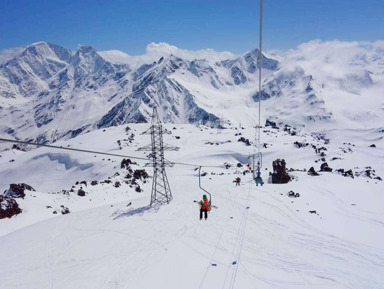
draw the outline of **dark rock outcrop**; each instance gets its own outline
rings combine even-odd
[[[290,191],[287,193],[288,197],[295,198],[301,197],[300,196],[300,194],[299,193],[295,193],[295,192],[291,190],[292,191]]]
[[[70,210],[66,207],[62,205],[61,206],[62,209],[61,212],[63,215],[66,214],[70,213]]]
[[[132,165],[132,161],[130,159],[126,159],[124,158],[121,163],[121,168],[124,169],[125,167],[127,170],[130,166],[131,163]]]
[[[265,126],[267,127],[269,126],[275,129],[278,129],[278,127],[276,123],[276,122],[271,121],[267,119],[266,122]]]
[[[133,178],[136,179],[143,179],[141,178],[145,179],[148,178],[148,174],[144,169],[142,170],[135,170],[133,174]]]
[[[333,171],[333,169],[329,167],[327,163],[325,161],[320,167],[320,171],[331,172]]]
[[[80,184],[84,184],[87,188],[87,182],[85,181],[81,181]]]
[[[81,188],[80,188],[77,193],[78,196],[82,196],[82,197],[86,195],[86,192]]]
[[[274,184],[284,184],[289,182],[290,181],[290,177],[287,172],[286,165],[286,163],[284,159],[280,160],[281,159],[276,159],[278,160],[273,161],[273,165],[272,182]]]
[[[309,145],[308,143],[303,143],[305,142],[301,143],[297,141],[295,141],[294,144],[297,148],[300,148],[305,147]]]
[[[314,167],[311,167],[308,171],[308,173],[306,174],[313,176],[318,176],[319,174],[315,171]]]
[[[341,168],[342,169],[338,169],[335,171],[341,174],[345,177],[349,177],[354,178],[354,177],[353,173],[351,169],[347,171]]]
[[[0,195],[0,219],[6,218],[10,218],[15,215],[20,214],[22,211],[19,206],[15,199],[13,197],[9,196]]]
[[[251,144],[249,140],[250,139],[247,139],[243,137],[241,137],[238,141],[238,142],[242,142],[246,144],[247,146],[251,146]]]
[[[34,191],[36,190],[32,188],[32,187],[24,183],[19,183],[21,184],[10,184],[10,188],[6,191],[4,192],[4,196],[10,196],[14,198],[24,198],[25,196],[25,190]]]
[[[288,125],[284,125],[284,131],[293,136],[297,135],[297,133],[296,129]]]
[[[229,169],[232,165],[226,162],[225,161],[224,165],[226,169]]]

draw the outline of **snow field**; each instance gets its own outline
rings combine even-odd
[[[46,148],[17,153],[10,167],[6,158],[10,151],[1,154],[2,172],[15,176],[15,181],[22,181],[23,177],[16,172],[26,165],[31,167],[29,176],[36,174],[43,180],[41,169],[45,167],[45,179],[56,179],[55,170],[60,170],[62,179],[54,185],[43,184],[35,186],[36,192],[28,192],[25,200],[17,200],[25,212],[13,218],[1,221],[0,277],[2,281],[0,288],[375,288],[384,288],[384,248],[382,241],[384,234],[384,216],[381,206],[384,200],[382,182],[362,176],[351,178],[335,173],[320,172],[321,176],[311,177],[306,172],[296,171],[289,173],[296,178],[286,185],[268,184],[268,177],[272,161],[278,158],[285,158],[288,168],[302,169],[314,166],[317,171],[322,162],[314,163],[321,158],[310,145],[299,149],[293,145],[294,140],[327,147],[325,159],[332,168],[363,168],[369,163],[376,171],[376,175],[383,177],[381,139],[375,148],[369,148],[372,138],[378,139],[379,133],[367,132],[368,138],[361,138],[362,131],[348,131],[326,132],[331,144],[325,145],[323,140],[316,140],[309,134],[302,132],[297,136],[290,136],[281,130],[262,134],[263,141],[273,145],[263,149],[263,187],[255,187],[250,174],[242,175],[244,168],[235,168],[237,161],[245,164],[253,148],[237,141],[242,135],[252,141],[255,133],[252,128],[223,130],[219,135],[216,129],[186,125],[166,125],[174,133],[165,137],[165,142],[182,147],[178,152],[166,152],[166,158],[172,161],[203,165],[202,171],[208,174],[201,178],[202,186],[212,194],[212,201],[218,208],[212,208],[207,221],[199,219],[199,206],[192,201],[200,199],[203,193],[199,188],[197,167],[176,165],[167,171],[174,199],[170,204],[157,208],[148,207],[152,182],[140,185],[145,191],[139,194],[124,184],[119,189],[105,183],[84,188],[88,194],[82,198],[76,195],[50,194],[60,185],[62,189],[68,189],[74,184],[76,175],[89,182],[97,177],[95,170],[99,171],[100,181],[119,171],[121,175],[111,180],[123,178],[119,158],[96,157],[72,152],[50,151],[51,154],[62,154],[70,157],[71,162],[63,162],[47,157],[38,157],[47,154]],[[117,140],[125,138],[124,126],[91,132],[64,143],[74,147],[139,156],[144,156],[135,149],[149,143],[149,136],[140,134],[148,125],[129,125],[136,135],[134,143],[118,149]],[[356,144],[348,154],[341,151],[343,136]],[[66,215],[53,215],[51,211],[62,204],[72,211]],[[300,198],[289,198],[286,193],[291,190],[300,194]],[[232,182],[239,175],[243,183],[238,187]],[[234,165],[228,169],[223,168],[224,161]],[[329,161],[333,156],[340,156],[341,160]],[[93,167],[79,168],[91,162]],[[52,204],[52,209],[44,207]]]

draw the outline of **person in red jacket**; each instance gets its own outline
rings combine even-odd
[[[203,198],[203,200],[199,201],[200,209],[200,219],[201,221],[203,217],[203,213],[204,211],[205,219],[206,221],[208,216],[208,212],[210,209],[210,205],[211,205],[209,200],[208,200],[206,195],[204,193]]]
[[[235,179],[236,186],[240,186],[241,179],[238,177]]]

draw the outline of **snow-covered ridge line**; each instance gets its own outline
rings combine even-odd
[[[157,105],[163,122],[203,124],[216,127],[231,124],[254,125],[257,119],[255,102],[259,97],[257,91],[258,49],[251,51],[239,56],[226,52],[216,52],[212,50],[188,51],[163,43],[148,45],[146,54],[142,56],[130,56],[117,52],[99,52],[89,46],[82,46],[75,52],[51,43],[38,42],[9,55],[13,57],[0,65],[0,133],[20,139],[50,143],[60,139],[67,139],[97,128],[126,123],[147,122],[152,105]],[[384,85],[384,55],[383,42],[364,43],[335,41],[331,42],[312,41],[284,54],[283,58],[263,57],[263,68],[262,115],[263,123],[267,118],[298,126],[305,126],[313,130],[319,130],[325,126],[344,127],[374,127],[383,120],[381,98]]]

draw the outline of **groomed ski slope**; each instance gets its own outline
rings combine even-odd
[[[21,179],[25,164],[29,165],[30,177],[44,170],[46,183],[33,185],[38,192],[27,192],[26,199],[18,201],[24,212],[13,218],[0,221],[1,234],[0,241],[0,288],[236,288],[384,288],[384,243],[383,182],[363,176],[352,178],[325,172],[315,178],[297,170],[289,174],[296,178],[286,185],[268,184],[268,177],[273,159],[285,158],[288,168],[302,169],[314,166],[317,171],[322,162],[314,163],[320,158],[310,146],[298,149],[292,143],[296,141],[327,146],[326,159],[330,167],[360,170],[369,165],[376,170],[376,175],[383,177],[383,141],[378,130],[356,131],[331,131],[329,146],[305,133],[294,136],[268,128],[271,132],[262,134],[263,142],[273,145],[264,149],[263,177],[266,185],[256,188],[249,174],[242,176],[243,168],[235,168],[238,162],[246,163],[248,155],[254,149],[237,140],[242,136],[234,136],[239,133],[253,141],[254,129],[228,129],[217,135],[217,130],[186,125],[169,125],[172,135],[166,137],[165,142],[182,147],[180,151],[166,153],[166,158],[173,161],[216,166],[223,166],[218,168],[203,167],[202,186],[212,194],[212,203],[219,207],[211,211],[207,221],[199,219],[199,207],[192,201],[200,199],[203,193],[198,186],[198,172],[195,167],[177,165],[167,171],[174,199],[170,204],[157,209],[148,207],[151,188],[150,182],[141,185],[145,192],[137,193],[127,186],[116,188],[105,184],[87,188],[88,196],[49,194],[57,185],[67,190],[73,185],[77,174],[82,173],[80,180],[90,181],[99,176],[101,180],[119,171],[123,180],[123,171],[119,166],[121,159],[113,158],[108,162],[99,157],[70,152],[71,167],[49,157],[37,158],[50,150],[42,148],[26,152],[11,152],[15,162],[7,166],[10,151],[2,153],[1,174],[7,173]],[[134,143],[118,151],[116,141],[125,137],[124,126],[92,132],[66,142],[74,147],[141,156],[135,149],[150,142],[149,137],[139,135],[148,125],[130,125],[136,135]],[[69,207],[72,213],[65,215],[53,215],[47,204],[58,207],[62,204]],[[289,198],[286,193],[291,190],[300,194],[300,198]],[[237,188],[232,181],[239,175],[243,184]],[[50,185],[49,180],[57,179],[57,171],[61,171],[61,179]],[[340,148],[352,147],[353,152],[343,153]],[[224,161],[234,165],[228,169],[223,168]],[[344,134],[355,146],[345,144]],[[368,147],[375,138],[377,148]],[[342,158],[330,162],[333,157]],[[90,167],[83,166],[92,163]]]

